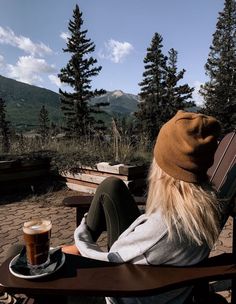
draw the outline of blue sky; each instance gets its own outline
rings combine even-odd
[[[77,2],[83,14],[84,23],[83,28],[88,30],[87,37],[95,43],[96,47],[93,57],[97,58],[98,62],[103,68],[99,75],[92,80],[93,87],[98,89],[103,88],[109,91],[119,89],[129,93],[138,94],[140,89],[138,84],[142,79],[144,68],[143,60],[155,31],[163,36],[163,51],[166,55],[171,47],[178,51],[178,69],[187,69],[183,80],[190,85],[198,88],[200,84],[206,81],[204,66],[206,62],[212,40],[212,35],[215,31],[219,11],[223,10],[224,0],[82,0],[78,1],[72,0],[0,0],[0,74],[20,81],[47,88],[57,92],[60,85],[57,75],[61,68],[65,66],[69,58],[67,54],[63,53],[62,48],[66,46],[66,37],[68,33],[68,21],[72,18],[73,10]]]

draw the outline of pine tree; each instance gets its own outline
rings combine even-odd
[[[165,98],[166,100],[164,109],[163,110],[165,113],[165,120],[167,121],[176,114],[177,110],[184,109],[194,106],[194,101],[187,101],[192,97],[192,93],[194,90],[194,88],[190,88],[188,84],[179,85],[178,82],[184,78],[185,68],[178,72],[177,69],[177,60],[178,52],[172,48],[168,51],[168,58],[166,70],[167,71],[166,76],[166,84],[165,91],[166,89]]]
[[[209,79],[201,88],[200,92],[204,98],[205,102],[204,111],[205,113],[216,117],[222,124],[224,134],[236,128],[236,4],[235,0],[225,0],[223,11],[219,13],[218,21],[216,25],[216,30],[213,35],[213,39],[205,69]]]
[[[62,110],[66,119],[66,125],[65,130],[69,136],[74,137],[88,135],[89,131],[94,129],[96,124],[95,113],[101,112],[100,107],[108,104],[97,104],[96,108],[89,104],[89,100],[94,97],[105,93],[105,90],[91,90],[91,78],[98,75],[101,70],[102,66],[95,67],[97,60],[88,55],[95,50],[95,44],[90,39],[86,38],[87,30],[82,30],[83,21],[81,12],[77,4],[73,12],[73,19],[69,21],[68,28],[70,32],[70,37],[68,38],[67,47],[62,51],[71,53],[71,57],[66,66],[67,67],[62,68],[58,77],[60,78],[61,82],[67,84],[73,88],[73,92],[68,92],[59,90],[62,106]]]
[[[140,102],[138,105],[138,110],[135,115],[140,123],[143,132],[147,137],[150,142],[153,142],[163,122],[162,116],[162,112],[164,105],[165,80],[166,74],[166,65],[167,57],[163,55],[162,50],[163,45],[162,44],[163,39],[161,35],[157,33],[155,33],[152,39],[151,44],[149,48],[147,48],[147,53],[144,59],[144,64],[143,81],[139,84],[141,88],[140,97]]]
[[[145,70],[143,74],[144,80],[139,84],[141,87],[141,93],[139,94],[141,101],[138,105],[139,109],[135,114],[139,122],[143,132],[147,137],[150,143],[152,144],[158,134],[160,127],[174,115],[177,110],[186,108],[194,105],[194,102],[186,101],[192,96],[193,88],[189,88],[188,84],[179,85],[178,82],[183,79],[185,71],[184,69],[179,72],[177,70],[177,51],[172,48],[166,57],[162,52],[162,35],[155,33],[150,46],[147,50],[147,54],[144,59],[145,67],[144,65]]]
[[[39,134],[40,134],[42,139],[42,143],[44,144],[48,141],[49,137],[50,122],[48,112],[44,105],[41,108],[39,115]]]
[[[6,111],[5,106],[6,108],[5,102],[1,97],[0,99],[0,133],[2,141],[2,150],[4,153],[8,153],[10,149],[10,124],[8,120],[7,122],[6,115]]]

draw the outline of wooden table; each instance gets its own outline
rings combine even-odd
[[[198,283],[203,279],[215,280],[236,277],[236,264],[232,264],[233,260],[232,254],[225,254],[219,257],[215,257],[208,260],[207,264],[201,266],[185,267],[176,267],[158,266],[152,267],[143,265],[123,264],[114,264],[88,259],[80,256],[66,255],[66,259],[65,263],[59,271],[49,276],[36,280],[29,280],[18,278],[12,275],[8,269],[11,258],[7,259],[0,267],[0,284],[7,292],[18,292],[30,295],[44,294],[96,296],[143,296],[157,294],[175,288]]]

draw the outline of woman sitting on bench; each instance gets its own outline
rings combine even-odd
[[[207,179],[207,170],[213,164],[214,154],[217,147],[217,140],[220,133],[220,124],[215,118],[201,114],[180,111],[161,128],[155,144],[153,159],[149,174],[148,194],[145,213],[141,214],[131,194],[122,180],[111,177],[103,181],[98,187],[89,210],[74,233],[75,245],[62,248],[65,253],[79,253],[86,257],[119,263],[126,262],[139,264],[187,266],[199,263],[208,256],[213,245],[217,239],[222,226],[221,207]],[[136,298],[110,298],[106,300],[111,303],[179,303],[184,303],[191,293],[192,287],[185,287],[155,296]],[[96,242],[101,233],[106,230],[108,234],[108,252],[103,252]]]

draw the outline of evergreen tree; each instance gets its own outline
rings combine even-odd
[[[194,90],[194,88],[190,88],[188,84],[179,85],[178,82],[184,78],[185,68],[178,72],[177,69],[177,59],[178,53],[172,47],[168,53],[168,58],[166,70],[167,71],[166,76],[166,86],[165,90],[166,90],[165,96],[166,100],[164,109],[163,110],[165,113],[165,121],[168,121],[172,116],[176,114],[177,110],[183,109],[194,106],[194,102],[188,100],[192,97],[192,93]]]
[[[143,81],[139,84],[141,88],[140,97],[140,102],[138,105],[138,110],[135,114],[140,124],[143,133],[147,136],[148,140],[152,143],[156,137],[159,130],[163,122],[162,112],[164,107],[165,84],[166,70],[166,65],[167,57],[163,55],[162,50],[162,37],[159,33],[155,33],[152,39],[151,44],[149,48],[147,48],[147,53],[144,59],[144,66]]]
[[[60,127],[56,124],[53,122],[51,122],[50,125],[50,133],[52,137],[53,135],[53,137],[60,133]]]
[[[10,149],[10,124],[8,120],[7,122],[6,115],[6,111],[5,106],[6,108],[5,102],[1,97],[0,99],[0,132],[2,144],[2,150],[4,153],[8,153]]]
[[[77,4],[73,12],[73,19],[69,21],[68,28],[70,32],[70,36],[67,43],[67,48],[62,51],[71,53],[71,57],[66,66],[67,67],[62,68],[58,76],[62,83],[66,83],[73,88],[73,92],[68,92],[59,90],[62,106],[62,110],[66,119],[66,125],[65,130],[67,134],[73,137],[88,135],[89,130],[93,130],[96,124],[95,113],[101,112],[100,107],[108,104],[97,104],[96,108],[89,104],[89,100],[94,97],[105,93],[105,90],[91,90],[91,78],[98,75],[101,70],[102,66],[95,67],[97,60],[88,55],[95,50],[95,44],[91,40],[86,38],[87,30],[82,30],[83,21],[81,12]]]
[[[235,0],[225,0],[223,11],[219,13],[218,21],[216,25],[216,30],[213,35],[213,39],[205,69],[209,79],[201,88],[200,92],[204,98],[205,102],[204,111],[207,114],[215,116],[222,123],[223,129],[223,134],[224,134],[236,128],[236,4]]]
[[[25,151],[26,140],[25,139],[21,130],[20,133],[18,137],[18,143],[17,143],[19,151],[21,152],[19,153],[24,153]]]
[[[135,115],[140,123],[140,127],[151,143],[153,143],[159,131],[160,127],[174,115],[177,110],[186,108],[194,105],[194,103],[186,101],[192,96],[193,88],[190,88],[187,84],[179,85],[178,82],[183,79],[185,71],[184,69],[179,72],[177,70],[177,51],[172,48],[166,57],[162,52],[162,38],[160,34],[155,33],[150,46],[147,50],[147,54],[144,59],[145,67],[144,65],[145,70],[143,74],[144,80],[139,84],[141,87],[141,93],[139,94],[141,101],[138,105],[138,110]]]
[[[49,136],[50,122],[47,109],[46,109],[44,105],[41,108],[39,115],[39,134],[40,134],[42,139],[42,143],[45,144],[48,140]]]

